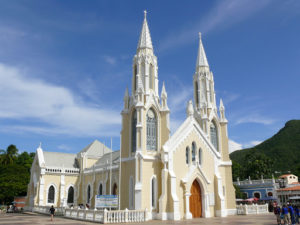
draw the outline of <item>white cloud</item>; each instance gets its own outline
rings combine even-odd
[[[16,132],[22,132],[45,133],[57,135],[58,134],[65,134],[79,136],[104,136],[111,135],[118,136],[120,127],[121,120],[119,112],[111,109],[93,105],[91,106],[84,102],[67,88],[47,83],[44,81],[26,75],[21,71],[15,68],[0,64],[0,88],[1,92],[0,99],[0,120],[14,120],[13,124],[9,126],[9,131]],[[5,128],[3,125],[0,129],[2,132]]]
[[[224,95],[223,94],[222,92],[223,97],[224,96],[223,99],[224,104],[226,105],[232,102],[233,102],[239,98],[240,96],[239,94],[233,93],[224,92]]]
[[[176,46],[185,44],[193,40],[197,37],[198,32],[207,33],[219,29],[223,29],[232,25],[240,22],[244,20],[263,8],[269,4],[270,0],[252,1],[254,0],[224,0],[222,1],[217,1],[216,5],[198,22],[191,25],[186,25],[185,28],[180,31],[176,31],[176,35],[173,33],[161,41],[159,50],[163,51],[172,48]]]
[[[250,148],[255,146],[263,142],[261,141],[256,140],[248,142],[243,145],[245,149],[246,148]]]
[[[229,140],[228,144],[229,146],[229,153],[231,153],[237,150],[239,150],[243,149],[243,145],[234,141],[230,139]]]
[[[116,61],[117,61],[115,57],[109,56],[103,56],[104,59],[106,63],[110,64],[111,65],[115,65]]]
[[[247,142],[242,144],[240,143],[238,143],[230,139],[229,140],[229,153],[231,153],[237,150],[241,150],[246,148],[250,148],[255,146],[261,143],[263,142],[261,141],[256,140]]]
[[[68,151],[72,150],[71,149],[70,147],[64,144],[62,144],[57,147],[57,148],[61,150]]]
[[[183,86],[181,87],[179,86],[176,90],[176,92],[172,93],[169,98],[168,103],[170,109],[172,113],[178,112],[178,111],[187,109],[186,108],[186,105],[188,100],[191,99],[192,96],[191,96],[193,92],[191,87],[187,86]]]
[[[273,124],[275,121],[274,119],[268,118],[265,117],[260,115],[257,113],[251,113],[253,114],[248,114],[239,118],[236,119],[234,123],[236,125],[246,123],[255,123],[267,125]]]

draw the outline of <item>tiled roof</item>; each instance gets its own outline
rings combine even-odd
[[[300,191],[300,185],[297,186],[289,187],[277,190],[278,191]]]
[[[76,154],[65,153],[57,152],[49,152],[43,151],[45,163],[46,168],[47,167],[55,167],[74,168],[78,168],[78,165],[76,161]]]
[[[278,178],[283,178],[287,177],[291,175],[294,175],[292,174],[286,174],[282,175]]]

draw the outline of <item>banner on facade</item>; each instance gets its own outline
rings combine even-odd
[[[98,208],[118,208],[118,196],[116,195],[96,195],[95,200],[95,207]]]

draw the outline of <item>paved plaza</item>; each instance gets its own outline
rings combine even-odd
[[[159,220],[150,221],[143,223],[146,225],[152,225],[175,224],[177,225],[182,224],[202,224],[215,225],[219,224],[242,225],[269,225],[276,224],[275,215],[271,213],[270,214],[258,215],[236,216],[231,216],[224,218],[210,218],[208,219],[202,218],[190,220],[174,221],[157,221]],[[0,225],[36,225],[34,224],[51,225],[53,224],[58,225],[76,225],[80,224],[95,225],[96,223],[67,219],[62,217],[55,217],[53,222],[50,221],[50,216],[43,215],[31,213],[29,214],[0,214]],[[135,225],[141,223],[127,223]]]

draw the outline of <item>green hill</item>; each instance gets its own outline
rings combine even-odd
[[[285,125],[277,134],[258,145],[248,149],[239,150],[234,152],[230,154],[230,157],[234,163],[238,163],[240,165],[233,165],[238,166],[245,167],[250,156],[259,154],[265,156],[273,162],[269,166],[272,172],[279,171],[282,173],[289,171],[300,176],[300,120],[289,120]],[[244,174],[244,178],[248,177],[248,174]],[[233,171],[235,170],[233,167]]]

